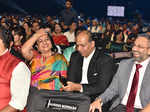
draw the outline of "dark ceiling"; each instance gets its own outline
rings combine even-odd
[[[128,16],[132,16],[136,13],[138,13],[145,19],[150,19],[150,13],[149,15],[150,7],[149,8],[150,1],[148,0],[74,0],[73,2],[73,6],[78,13],[81,12],[88,16],[92,16],[101,17],[105,16],[107,11],[107,5],[118,5],[125,6],[125,16],[130,17]],[[34,14],[51,15],[55,15],[59,13],[64,7],[64,4],[65,0],[0,0],[0,12],[1,14],[5,12],[9,14]]]

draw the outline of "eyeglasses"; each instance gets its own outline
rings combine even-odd
[[[150,47],[146,47],[139,45],[133,44],[132,47],[136,47],[142,49],[146,49],[150,48]]]

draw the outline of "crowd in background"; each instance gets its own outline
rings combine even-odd
[[[61,53],[63,53],[64,49],[68,47],[73,46],[75,43],[75,36],[78,31],[84,30],[88,30],[93,34],[93,38],[94,38],[96,42],[96,46],[103,49],[105,53],[110,55],[114,57],[114,58],[118,58],[118,55],[122,57],[122,55],[117,52],[126,52],[131,51],[132,45],[138,34],[144,32],[149,34],[150,30],[149,25],[145,26],[144,23],[139,23],[131,21],[120,19],[115,19],[110,21],[109,19],[102,19],[100,20],[96,18],[78,18],[71,21],[66,25],[62,19],[55,16],[51,17],[51,16],[40,17],[30,16],[1,16],[0,22],[0,26],[3,26],[11,32],[12,32],[14,38],[13,41],[14,41],[13,45],[11,45],[15,50],[16,51],[20,53],[21,46],[23,45],[25,41],[29,39],[35,32],[41,28],[49,28],[51,34],[53,38],[55,44],[58,45],[59,51]],[[130,54],[128,53],[128,56],[122,53],[124,58],[125,57],[130,57]],[[115,53],[118,53],[118,54],[115,55]]]
[[[134,42],[138,36],[139,33],[146,33],[150,36],[150,26],[147,24],[139,20],[137,21],[120,18],[104,18],[100,19],[93,17],[78,17],[77,13],[72,9],[71,2],[66,2],[66,8],[59,14],[55,16],[33,16],[29,15],[21,16],[14,16],[6,15],[0,16],[0,27],[7,29],[5,33],[8,34],[12,34],[12,38],[10,35],[10,45],[7,47],[11,54],[12,54],[27,64],[31,72],[31,86],[35,87],[39,89],[57,90],[61,90],[63,86],[59,81],[60,75],[67,78],[67,70],[70,63],[71,54],[75,51],[80,51],[79,48],[80,44],[78,43],[76,46],[77,39],[77,35],[78,35],[78,41],[83,36],[88,36],[88,31],[92,34],[87,38],[92,38],[91,41],[87,41],[88,44],[94,40],[95,41],[93,49],[97,49],[101,51],[106,55],[111,56],[114,60],[115,63],[119,63],[123,59],[132,58],[132,47],[134,46]],[[78,34],[84,30],[85,32],[79,35]],[[107,67],[109,65],[107,62]],[[108,75],[107,73],[103,75]],[[72,85],[75,83],[71,83]]]

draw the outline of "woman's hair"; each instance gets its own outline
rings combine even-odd
[[[118,36],[121,32],[122,34],[122,42],[124,39],[123,31],[122,30],[118,30],[117,32],[116,30],[114,37],[114,41],[118,40],[117,39],[117,34]]]
[[[10,42],[13,41],[13,37],[10,31],[7,29],[1,26],[0,29],[0,39],[3,41],[5,48],[9,48],[10,46]]]
[[[58,49],[55,44],[51,35],[48,31],[47,34],[49,38],[52,45],[51,51],[55,53],[59,50]],[[33,46],[34,49],[38,50],[36,46],[37,46],[37,42],[35,42],[35,44]]]
[[[20,36],[24,36],[23,37],[21,41],[22,44],[24,44],[26,40],[26,34],[25,29],[21,26],[17,26],[13,28],[12,31],[14,31],[15,36],[16,34]]]
[[[29,22],[26,22],[22,25],[27,24],[31,29],[32,25],[30,22]]]
[[[47,33],[52,45],[52,49],[51,47],[52,52],[56,53],[58,50],[58,48],[56,46],[50,33]]]
[[[60,25],[59,26],[61,29],[61,33],[63,29],[63,28],[61,24],[59,23],[55,23],[54,25],[54,29],[51,30],[54,32],[55,32],[55,29],[56,25]]]

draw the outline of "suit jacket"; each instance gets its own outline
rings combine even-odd
[[[102,100],[104,103],[108,101],[114,97],[116,95],[118,95],[118,99],[116,100],[112,106],[112,108],[113,108],[119,104],[120,104],[126,92],[127,86],[128,86],[128,82],[130,77],[131,71],[134,63],[134,59],[132,58],[133,59],[124,60],[121,62],[120,62],[118,70],[116,74],[113,79],[112,83],[110,85],[103,94],[99,96]],[[140,96],[141,103],[144,108],[149,102],[150,104],[150,89],[149,85],[150,79],[150,62],[147,66],[144,76],[141,87]]]
[[[113,77],[116,71],[116,66],[113,62],[112,58],[108,56],[103,54],[103,52],[97,49],[96,49],[94,54],[89,64],[87,76],[88,82],[88,84],[82,84],[83,89],[83,93],[89,95],[91,98],[91,100],[94,100],[98,95],[99,94],[103,93],[105,90],[109,85],[112,80]],[[71,57],[70,62],[68,69],[68,80],[76,83],[80,83],[82,78],[82,72],[83,58],[78,51],[77,51],[73,53]]]

